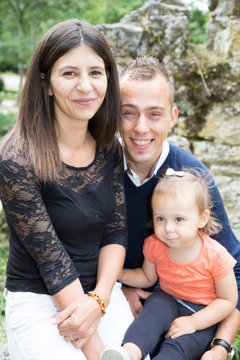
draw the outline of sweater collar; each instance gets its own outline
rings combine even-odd
[[[162,150],[162,152],[159,158],[150,170],[147,176],[144,180],[145,181],[141,182],[138,176],[130,167],[127,162],[127,160],[125,154],[123,154],[124,160],[124,169],[133,183],[138,187],[144,184],[145,183],[154,176],[156,175],[159,169],[162,165],[166,159],[169,153],[170,148],[169,144],[167,140],[164,140]]]

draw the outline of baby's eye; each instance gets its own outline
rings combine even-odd
[[[159,216],[156,217],[156,222],[164,222],[165,219],[163,218],[165,217]]]
[[[177,217],[176,220],[177,223],[179,223],[183,221],[183,218],[181,217]]]

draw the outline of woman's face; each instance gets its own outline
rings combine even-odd
[[[98,110],[104,100],[107,88],[107,74],[106,74],[104,61],[88,46],[84,44],[72,49],[56,61],[52,69],[50,80],[49,95],[53,96],[55,113],[56,120],[59,122],[68,121],[87,121],[93,117]]]

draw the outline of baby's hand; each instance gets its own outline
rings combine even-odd
[[[186,334],[190,334],[195,332],[196,330],[195,328],[193,318],[192,320],[191,316],[183,316],[175,319],[170,326],[170,327],[165,337],[167,338],[170,337],[174,339]]]

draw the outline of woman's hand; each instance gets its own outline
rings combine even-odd
[[[104,346],[97,332],[97,330],[89,339],[86,344],[82,347],[82,352],[83,350],[85,357],[86,355],[87,360],[95,360],[100,359],[102,353],[104,349]]]
[[[81,296],[80,298],[68,306],[56,316],[54,323],[58,326],[60,336],[63,336],[66,341],[71,341],[73,345],[77,348],[81,348],[86,343],[89,338],[96,330],[98,326],[101,319],[102,313],[98,303],[93,298],[86,296]]]

